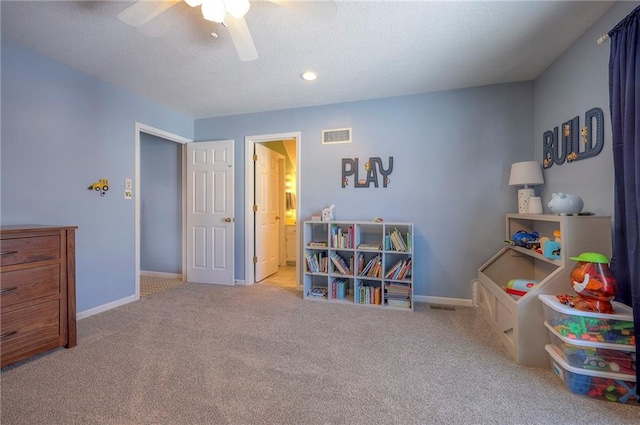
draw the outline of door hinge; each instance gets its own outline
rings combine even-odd
[[[255,203],[253,206],[253,212],[257,212],[258,211],[258,207]]]
[[[254,256],[253,258],[253,262],[255,265],[258,261],[258,260],[257,256]]]
[[[258,159],[258,156],[259,155],[255,154],[253,156],[253,160],[255,163]]]

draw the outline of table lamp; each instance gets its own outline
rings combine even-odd
[[[529,209],[529,198],[535,196],[534,188],[527,187],[542,184],[544,183],[544,181],[540,164],[536,161],[525,161],[512,164],[511,169],[509,183],[510,186],[519,185],[524,185],[524,188],[518,190],[518,212],[521,214],[528,213]]]

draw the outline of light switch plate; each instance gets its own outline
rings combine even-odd
[[[132,189],[132,179],[130,178],[126,178],[125,181],[125,189]]]

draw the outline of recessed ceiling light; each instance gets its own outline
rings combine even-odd
[[[311,71],[304,71],[300,76],[303,80],[308,81],[312,81],[316,79],[317,78],[317,74],[315,72]]]

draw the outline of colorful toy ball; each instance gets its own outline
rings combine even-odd
[[[574,298],[574,305],[576,309],[584,311],[590,311],[610,314],[614,312],[611,302],[615,297],[616,293],[616,281],[608,266],[610,260],[604,255],[590,252],[581,254],[577,257],[571,257],[572,260],[578,261],[578,263],[571,272],[570,278],[572,287],[579,296]]]

